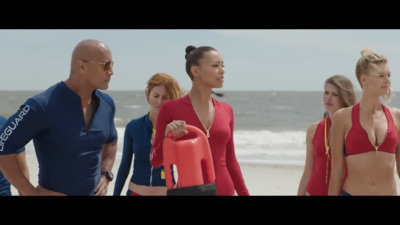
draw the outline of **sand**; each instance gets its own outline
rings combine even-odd
[[[242,172],[251,196],[296,196],[299,183],[303,170],[303,166],[279,165],[256,164],[240,163]],[[38,183],[38,165],[36,157],[31,155],[27,154],[27,160],[30,171],[30,177],[32,184],[36,186]],[[113,171],[116,176],[117,172],[120,163],[120,159],[116,159],[113,167]],[[110,183],[108,191],[108,195],[112,196],[115,182],[115,180]],[[396,180],[398,193],[400,193],[400,180],[398,176],[396,176]],[[121,193],[125,195],[127,189],[128,181],[127,181]],[[18,195],[17,190],[12,186],[12,195]]]
[[[296,166],[270,165],[241,163],[242,173],[248,188],[251,195],[262,196],[268,196],[272,195],[276,196],[283,195],[296,195],[298,186],[302,172],[303,167]],[[31,155],[27,154],[27,160],[30,172],[30,179],[32,184],[36,186],[38,183],[38,165],[36,157]],[[114,164],[113,169],[114,174],[116,175],[121,160],[117,159]],[[108,191],[108,195],[112,195],[115,182],[115,180],[110,183]],[[125,196],[128,181],[127,181],[124,188],[121,193]],[[12,187],[12,195],[18,195],[18,193],[14,187]]]

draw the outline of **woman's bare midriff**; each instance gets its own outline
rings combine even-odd
[[[167,188],[168,187],[154,186],[148,186],[135,184],[131,182],[130,181],[128,188],[130,190],[143,196],[166,196]]]
[[[395,155],[385,152],[379,151],[377,152],[369,152],[346,157],[346,162],[348,170],[348,174],[344,183],[343,190],[352,195],[397,195],[397,189],[394,175],[395,161]]]

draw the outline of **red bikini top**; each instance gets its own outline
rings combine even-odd
[[[358,102],[357,104],[353,106],[351,114],[352,118],[352,125],[345,141],[345,147],[344,152],[346,156],[364,153],[372,151],[381,151],[389,153],[395,154],[397,143],[398,145],[398,133],[394,125],[393,119],[391,114],[389,110],[386,106],[382,105],[383,110],[388,122],[388,128],[386,136],[382,143],[378,146],[373,145],[370,140],[367,133],[361,125],[359,119],[359,115],[360,107]]]

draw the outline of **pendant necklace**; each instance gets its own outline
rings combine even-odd
[[[330,132],[328,136],[327,132],[327,128],[328,124],[327,125],[327,120],[329,116],[328,115],[325,117],[324,124],[324,139],[326,159],[326,171],[325,182],[327,185],[328,181],[328,168],[330,156],[329,155],[329,147],[328,142],[329,142],[328,138],[330,137]]]

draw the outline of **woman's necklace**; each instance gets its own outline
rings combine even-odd
[[[211,107],[212,113],[212,119],[210,124],[208,128],[208,130],[206,127],[203,122],[202,122],[200,117],[197,112],[192,102],[191,100],[191,102],[192,106],[195,113],[203,127],[206,132],[207,139],[208,138],[210,137],[210,133],[209,132],[212,126],[214,120],[215,114],[215,108],[213,104],[210,104],[213,106]],[[208,115],[206,121],[205,125],[206,124],[207,124],[208,119]],[[189,98],[190,100],[190,95]]]
[[[330,160],[329,151],[329,140],[330,132],[328,136],[327,128],[328,126],[327,121],[329,116],[327,115],[324,120],[324,136],[325,152],[327,160],[326,161],[326,171],[325,182],[327,185],[328,179],[328,175],[329,169],[328,171],[329,165],[329,158]]]
[[[324,153],[328,156],[326,157],[329,157],[329,145],[328,140],[329,136],[327,134],[327,122],[328,116],[326,116],[324,122],[324,138],[325,148],[326,152]]]

